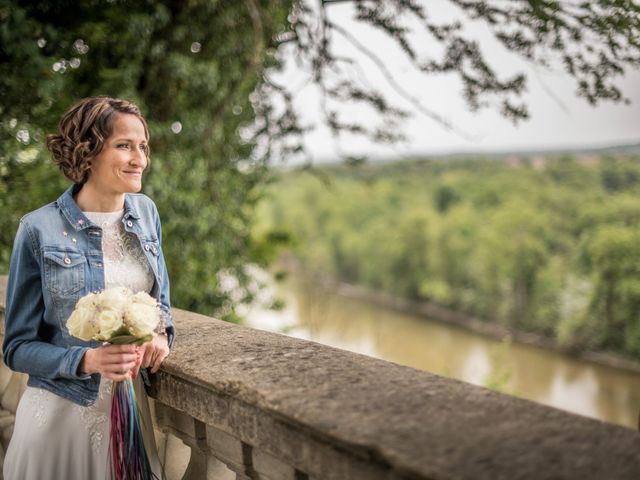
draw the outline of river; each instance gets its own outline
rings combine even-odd
[[[247,324],[252,327],[283,333],[391,361],[441,375],[496,389],[500,391],[576,413],[636,429],[640,407],[640,374],[577,360],[569,356],[545,349],[488,338],[451,325],[339,295],[295,276],[290,276],[286,281],[271,284],[272,293],[285,301],[285,308],[279,311],[255,307],[246,312]]]

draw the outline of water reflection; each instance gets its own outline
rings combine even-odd
[[[502,391],[584,415],[636,428],[640,401],[640,375],[579,361],[555,352],[493,339],[470,333],[465,330],[328,292],[295,278],[275,287],[278,295],[286,300],[287,307],[282,311],[275,312],[256,309],[248,314],[248,323],[257,328],[279,332],[384,359],[479,385],[495,387]]]

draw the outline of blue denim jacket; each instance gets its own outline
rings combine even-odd
[[[54,202],[24,216],[21,220],[16,236],[10,264],[5,309],[5,336],[3,346],[3,358],[7,366],[13,370],[29,374],[28,386],[43,388],[83,406],[92,405],[97,398],[100,380],[100,374],[84,375],[77,373],[80,362],[87,348],[98,346],[99,342],[87,342],[70,336],[65,324],[79,299],[90,292],[105,289],[104,277],[101,227],[91,223],[75,203],[73,196],[82,186],[74,184]],[[136,234],[154,275],[154,283],[151,293],[159,302],[165,315],[168,338],[171,346],[175,332],[170,311],[168,275],[161,247],[161,225],[155,204],[144,194],[125,194],[123,222],[125,230]]]

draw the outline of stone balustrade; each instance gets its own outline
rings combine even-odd
[[[186,311],[174,310],[178,336],[172,352],[153,382],[154,413],[161,455],[165,460],[168,479],[350,480],[441,479],[557,479],[640,479],[640,435],[637,431],[580,416],[404,366],[307,341],[231,324]],[[11,431],[11,424],[24,379],[3,366],[0,375],[2,447],[6,447]],[[0,311],[4,300],[4,280],[0,279]]]

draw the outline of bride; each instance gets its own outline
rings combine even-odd
[[[64,175],[74,183],[57,200],[26,215],[20,221],[11,257],[5,313],[4,361],[11,369],[29,374],[27,388],[18,405],[14,430],[4,461],[3,472],[6,480],[67,479],[108,479],[109,418],[112,382],[133,378],[146,432],[145,441],[154,477],[161,478],[162,474],[156,451],[146,397],[139,373],[156,372],[168,354],[175,332],[170,311],[168,276],[161,245],[161,226],[157,210],[151,199],[140,193],[143,173],[149,162],[148,127],[137,106],[127,101],[106,97],[94,97],[81,100],[69,109],[59,122],[59,134],[47,136],[47,147]],[[85,342],[69,335],[65,323],[79,298],[89,293],[116,286],[126,286],[135,292],[146,291],[160,303],[163,320],[153,340],[139,347],[131,345],[103,345],[98,342]]]

